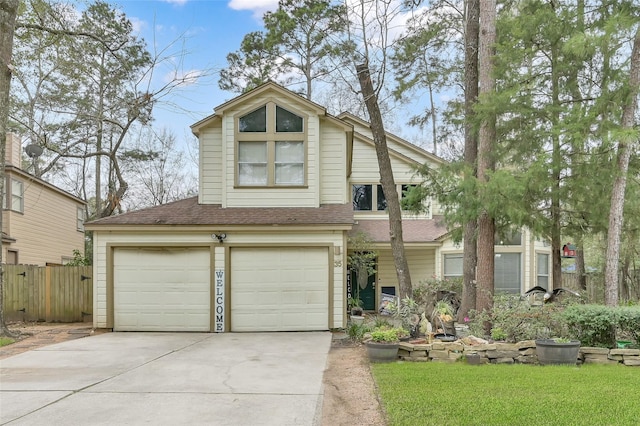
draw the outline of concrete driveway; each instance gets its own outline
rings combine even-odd
[[[319,425],[323,393],[322,380],[331,341],[330,332],[309,332],[305,333],[108,333],[52,345],[0,360],[0,424],[23,425],[139,425]]]

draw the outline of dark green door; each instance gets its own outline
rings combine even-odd
[[[368,276],[366,288],[363,288],[358,284],[357,273],[356,271],[351,271],[351,282],[353,287],[353,291],[354,297],[358,298],[362,301],[363,305],[363,309],[366,311],[372,311],[376,310],[375,289],[376,276],[375,273]]]

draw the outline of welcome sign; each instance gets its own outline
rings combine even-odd
[[[225,315],[224,298],[224,275],[225,273],[223,269],[216,269],[215,272],[215,284],[214,288],[215,294],[214,304],[215,320],[215,333],[224,332],[225,327],[224,320]]]

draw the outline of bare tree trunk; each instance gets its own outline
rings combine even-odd
[[[483,208],[478,221],[477,293],[476,298],[476,307],[478,311],[488,310],[492,307],[493,301],[494,280],[495,222],[486,208]],[[495,91],[495,79],[493,75],[496,37],[496,0],[480,0],[479,20],[480,24],[479,43],[479,96],[487,95]],[[491,117],[482,121],[479,132],[478,146],[478,179],[481,185],[488,182],[490,172],[495,169],[495,161],[493,157],[493,147],[496,136],[495,125],[495,117]]]
[[[607,240],[605,272],[605,305],[610,306],[618,306],[618,266],[620,254],[621,235],[623,222],[623,210],[628,170],[631,152],[637,145],[637,140],[625,140],[623,135],[618,144],[618,152],[616,176],[613,184]],[[631,62],[629,80],[629,90],[626,101],[623,107],[622,128],[631,130],[634,126],[634,118],[638,104],[638,96],[640,84],[640,29],[638,29],[635,36],[631,57]]]
[[[576,247],[575,270],[575,274],[576,272],[578,286],[583,293],[586,292],[587,287],[586,278],[586,268],[584,254],[584,243],[583,236],[579,236],[576,241]]]
[[[10,96],[9,96],[12,71],[12,64],[11,66],[12,55],[13,39],[19,0],[0,0],[0,194],[4,195],[5,191],[5,172],[4,174],[6,139]],[[0,336],[7,336],[14,337],[14,334],[6,327],[4,312],[4,272],[2,255],[4,251],[0,249]],[[3,227],[2,216],[0,213],[0,231]]]
[[[386,135],[379,107],[371,79],[367,63],[356,65],[356,69],[365,103],[369,114],[379,167],[381,182],[387,204],[390,230],[390,240],[399,286],[399,298],[412,297],[412,285],[404,248],[402,230],[402,217],[399,199],[393,175],[386,139]]]
[[[477,177],[477,167],[478,143],[477,134],[473,124],[474,108],[477,102],[478,90],[478,49],[479,27],[479,0],[467,0],[466,5],[465,42],[465,140],[464,159],[466,167],[473,171],[473,176],[464,176],[473,179]],[[461,299],[461,306],[458,313],[458,321],[462,322],[471,310],[476,308],[476,277],[477,255],[477,219],[473,219],[464,224],[464,246],[463,269],[463,291]]]

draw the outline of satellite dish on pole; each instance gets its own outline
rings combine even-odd
[[[25,147],[25,151],[27,155],[31,158],[36,158],[40,156],[43,152],[43,148],[39,145],[35,144],[30,144]]]

